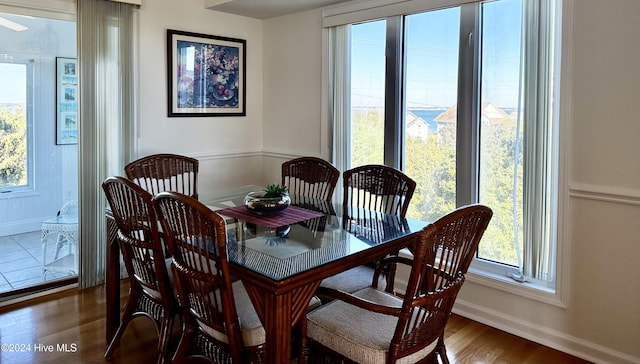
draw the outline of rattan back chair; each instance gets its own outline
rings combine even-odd
[[[343,200],[344,216],[353,216],[353,209],[363,209],[381,212],[392,215],[405,216],[416,187],[416,182],[404,173],[394,168],[383,165],[372,165],[358,166],[343,173],[343,181],[344,193]]]
[[[348,230],[354,227],[366,227],[371,224],[379,225],[374,216],[382,214],[403,218],[405,216],[416,187],[416,182],[399,170],[383,165],[365,165],[348,170],[343,173],[344,194],[343,199],[343,228]],[[361,265],[325,279],[320,283],[322,287],[337,289],[350,293],[357,291],[370,285],[370,277],[377,262],[372,262],[369,264]],[[322,301],[326,302],[331,299],[323,295],[317,294]],[[378,229],[366,229],[380,233],[384,233]],[[390,276],[384,275],[381,279],[383,280]]]
[[[127,164],[124,169],[127,177],[139,185],[144,189],[154,195],[164,191],[173,191],[188,195],[197,199],[198,197],[198,180],[199,162],[197,159],[181,155],[171,154],[154,154],[137,159]]]
[[[190,360],[202,360],[214,363],[249,363],[261,361],[265,339],[265,332],[250,299],[241,282],[232,280],[227,254],[226,228],[224,219],[194,198],[176,192],[162,192],[154,197],[154,203],[159,216],[165,239],[172,257],[172,272],[182,311],[184,324],[181,338],[173,358],[174,362],[182,362]]]
[[[303,197],[319,199],[330,201],[340,176],[340,171],[330,163],[322,159],[314,157],[302,157],[287,161],[282,164],[282,185],[287,187],[292,198]]]
[[[457,295],[465,279],[466,272],[493,213],[490,208],[480,205],[473,205],[460,208],[431,224],[418,234],[412,248],[413,258],[394,256],[386,257],[375,270],[371,286],[350,294],[320,287],[321,294],[332,296],[334,300],[309,314],[303,330],[307,335],[309,346],[309,361],[323,363],[433,363],[438,354],[442,362],[448,363],[444,340],[444,330]],[[385,270],[396,268],[400,263],[411,267],[406,290],[403,297],[386,291],[394,291],[393,281],[387,281],[391,289],[382,290],[378,286],[378,275]]]
[[[138,185],[123,177],[109,177],[103,182],[102,186],[117,226],[117,238],[130,283],[129,293],[120,324],[105,353],[105,357],[111,357],[130,321],[139,316],[148,317],[152,319],[158,332],[159,340],[158,347],[159,353],[158,362],[164,362],[164,358],[171,355],[168,350],[174,319],[179,313],[179,309],[168,273],[167,264],[158,228],[158,223],[152,202],[152,196]]]

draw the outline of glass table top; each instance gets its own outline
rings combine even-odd
[[[291,196],[293,206],[323,213],[321,216],[296,223],[275,228],[268,228],[257,223],[226,217],[228,242],[227,247],[229,260],[274,280],[279,281],[330,262],[344,258],[370,248],[419,231],[426,226],[426,222],[408,219],[359,209],[351,211],[348,217],[343,218],[342,207],[323,201]],[[208,200],[200,199],[213,210],[219,210],[230,207],[242,206],[245,194],[252,191],[260,190],[261,186],[246,186],[221,193],[216,197],[208,196]]]

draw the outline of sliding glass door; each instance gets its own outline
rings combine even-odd
[[[26,15],[24,7],[14,13],[0,13],[0,155],[0,288],[0,300],[19,294],[49,286],[68,283],[77,276],[78,236],[77,211],[78,182],[77,95],[78,79],[76,63],[76,33],[74,21]]]

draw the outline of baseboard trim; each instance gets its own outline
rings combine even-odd
[[[518,336],[552,348],[595,363],[640,364],[640,358],[616,351],[591,342],[562,333],[555,330],[496,311],[458,298],[452,312],[459,315]]]
[[[21,234],[36,231],[40,231],[42,226],[42,221],[50,217],[44,217],[13,222],[5,224],[0,224],[0,236],[6,236],[10,235]]]

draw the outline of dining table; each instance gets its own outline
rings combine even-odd
[[[227,223],[227,250],[232,274],[241,280],[248,293],[265,330],[266,337],[264,362],[280,364],[290,362],[292,347],[292,332],[297,323],[305,318],[309,303],[323,279],[360,265],[366,264],[410,246],[418,232],[426,226],[427,222],[356,208],[343,208],[340,204],[297,196],[291,196],[291,206],[275,215],[256,215],[244,207],[244,198],[248,192],[261,190],[260,186],[248,185],[230,189],[201,193],[200,201],[224,217]],[[120,256],[114,219],[107,210],[107,235],[108,243],[106,275],[106,338],[109,342],[118,327],[120,311]]]

